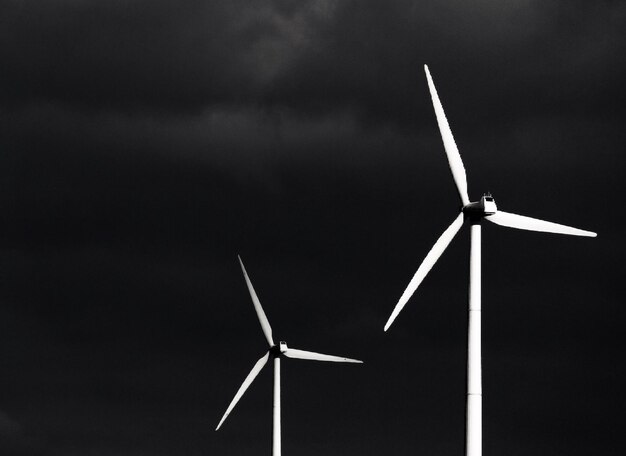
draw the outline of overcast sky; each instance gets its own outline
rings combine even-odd
[[[283,452],[289,455],[460,455],[464,448],[467,297],[469,230],[462,230],[387,334],[381,331],[399,296],[433,243],[454,218],[459,206],[430,100],[422,65],[428,63],[466,166],[472,200],[490,190],[501,209],[599,232],[596,240],[508,230],[487,223],[483,231],[483,302],[484,450],[486,455],[617,455],[623,453],[624,367],[624,188],[626,129],[626,1],[324,1],[0,0],[0,454],[8,456],[138,456],[271,454],[271,371],[263,372],[218,433],[214,429],[243,379],[266,347],[235,256],[241,254],[276,335],[293,347],[364,359],[364,366],[288,361],[283,363]]]

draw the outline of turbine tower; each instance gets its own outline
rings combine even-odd
[[[468,338],[467,389],[466,430],[466,456],[482,456],[482,396],[481,373],[481,223],[483,219],[502,226],[526,230],[570,235],[595,237],[596,233],[498,210],[494,198],[489,194],[484,195],[479,201],[470,202],[467,189],[466,172],[428,68],[425,64],[425,71],[436,116],[448,161],[462,204],[460,212],[449,227],[442,234],[428,253],[396,305],[384,328],[387,331],[407,302],[463,225],[465,219],[469,222],[471,232],[469,295]]]
[[[284,341],[280,341],[278,345],[275,344],[272,335],[272,330],[270,325],[240,257],[238,257],[244,277],[262,329],[270,349],[257,361],[237,392],[215,430],[218,431],[227,417],[248,388],[252,383],[271,357],[274,365],[273,392],[273,425],[272,456],[281,456],[280,389],[280,364],[283,357],[309,360],[352,363],[362,363],[363,361],[290,348],[289,349]]]

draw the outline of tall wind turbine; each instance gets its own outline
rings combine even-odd
[[[498,210],[491,194],[484,195],[479,201],[471,202],[468,195],[465,169],[428,68],[425,64],[425,71],[436,116],[450,168],[462,203],[460,212],[449,227],[442,234],[428,253],[396,305],[384,328],[386,332],[407,302],[463,225],[465,219],[469,222],[471,229],[469,298],[468,344],[466,431],[466,456],[480,456],[482,452],[482,397],[481,372],[481,221],[485,219],[498,225],[519,229],[570,235],[595,237],[596,233]]]
[[[286,342],[280,341],[278,345],[275,344],[272,335],[272,330],[270,325],[240,257],[238,257],[244,277],[262,329],[270,349],[258,360],[240,387],[217,426],[216,431],[220,428],[224,421],[248,388],[271,357],[274,365],[273,394],[273,425],[272,456],[281,456],[280,386],[280,362],[283,357],[309,360],[350,363],[362,363],[363,361],[290,348],[288,348]]]

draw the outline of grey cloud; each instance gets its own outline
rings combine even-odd
[[[20,430],[20,426],[17,422],[10,418],[8,414],[4,411],[0,411],[0,434],[4,435],[9,434],[14,434]]]
[[[437,80],[460,89],[457,99],[469,102],[473,88],[487,83],[494,93],[481,101],[492,114],[480,109],[479,116],[501,117],[509,104],[515,104],[520,112],[528,110],[527,100],[540,100],[545,111],[556,100],[580,99],[580,90],[588,94],[574,109],[596,109],[611,101],[618,110],[624,69],[614,64],[626,43],[620,26],[626,10],[622,3],[566,5],[533,1],[508,2],[505,8],[500,2],[385,2],[278,1],[270,2],[211,2],[191,1],[174,5],[168,2],[148,2],[95,4],[87,2],[6,3],[0,52],[4,65],[2,77],[2,97],[7,101],[37,98],[128,109],[202,110],[211,105],[286,106],[303,112],[356,111],[363,120],[414,122],[418,118],[414,106],[424,63],[430,63]],[[611,77],[597,77],[608,72]]]

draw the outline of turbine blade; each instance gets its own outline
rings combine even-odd
[[[462,160],[453,136],[438,95],[427,65],[424,66],[430,93],[438,124],[451,171],[463,206],[469,204],[466,173]]]
[[[240,399],[251,384],[268,361],[269,355],[269,350],[264,356],[257,361],[252,369],[237,392],[215,430],[217,431]]]
[[[525,230],[569,235],[593,237],[597,236],[596,232],[587,231],[563,225],[528,217],[501,211],[497,211],[496,213],[485,217],[488,220],[498,225]]]
[[[358,363],[363,363],[363,361],[359,360],[336,356],[323,354],[307,351],[289,348],[282,354],[290,358],[322,361],[335,362]]]
[[[238,254],[238,257],[249,292],[256,312],[264,334],[270,347],[275,346],[272,336],[272,330],[269,322],[266,316],[259,300],[251,282],[245,268],[240,256]]]
[[[430,270],[434,265],[463,225],[464,215],[462,211],[439,238],[426,256],[396,305],[385,326],[384,329],[386,332]]]

